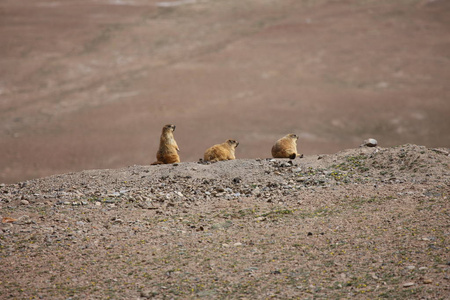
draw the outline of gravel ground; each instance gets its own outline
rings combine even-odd
[[[432,149],[408,144],[392,148],[366,147],[346,150],[335,154],[307,156],[293,160],[273,159],[248,159],[206,164],[190,162],[173,165],[147,166],[132,166],[117,170],[93,170],[54,176],[7,185],[0,184],[0,263],[0,298],[33,299],[181,299],[192,298],[269,299],[325,299],[381,298],[396,299],[448,299],[450,294],[449,219],[450,149]]]

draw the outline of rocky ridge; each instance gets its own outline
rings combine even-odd
[[[433,149],[410,144],[390,148],[362,147],[328,155],[313,155],[293,160],[275,159],[247,159],[206,164],[193,162],[155,166],[132,166],[117,170],[93,170],[54,176],[7,185],[0,185],[1,229],[0,241],[1,257],[5,267],[0,272],[0,279],[4,288],[0,295],[4,297],[105,298],[150,298],[285,297],[351,297],[369,295],[374,297],[411,295],[438,298],[448,293],[448,251],[450,160],[449,149]],[[326,270],[331,276],[320,275]]]

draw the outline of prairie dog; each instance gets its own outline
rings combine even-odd
[[[272,148],[272,156],[275,158],[289,158],[294,159],[298,155],[297,152],[297,145],[298,135],[294,134],[287,134],[287,135],[279,139]]]
[[[230,140],[230,139],[224,142],[225,143],[215,145],[207,149],[204,154],[204,161],[209,161],[214,162],[226,160],[234,160],[235,158],[235,151],[236,147],[240,144],[235,140]]]
[[[157,159],[158,160],[151,165],[164,164],[169,164],[181,162],[178,153],[179,149],[177,144],[174,138],[173,133],[176,127],[175,125],[169,124],[163,127],[162,132],[160,139],[160,143],[159,148],[156,155]]]

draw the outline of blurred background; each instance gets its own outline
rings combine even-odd
[[[154,161],[163,125],[170,123],[177,125],[175,133],[182,161],[198,161],[206,148],[230,138],[238,140],[237,158],[269,158],[271,146],[279,138],[290,132],[300,135],[298,151],[306,155],[331,153],[358,146],[369,137],[377,139],[381,147],[411,143],[433,147],[450,147],[450,1],[446,0],[194,0],[163,1],[146,0],[1,0],[0,5],[0,183],[11,183],[54,174],[90,169],[117,168],[132,165],[147,165]]]

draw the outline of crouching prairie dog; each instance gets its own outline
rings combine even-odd
[[[297,144],[298,136],[295,134],[287,134],[287,135],[279,139],[272,148],[271,153],[272,151],[272,156],[275,158],[288,158],[292,159],[296,158],[297,154]]]
[[[178,154],[179,149],[177,144],[174,138],[173,133],[176,127],[175,125],[169,124],[163,127],[162,132],[160,139],[160,143],[159,148],[156,155],[157,159],[158,160],[151,165],[165,164],[180,163],[180,158]]]
[[[236,147],[240,144],[235,140],[230,140],[230,139],[224,142],[225,143],[215,145],[207,149],[204,154],[204,161],[217,162],[217,161],[230,160],[234,160],[235,158],[235,151]]]

